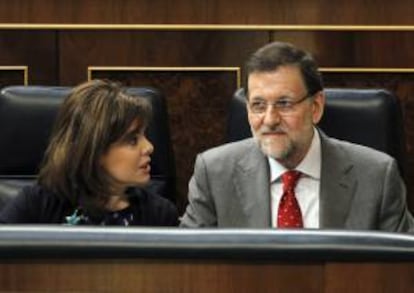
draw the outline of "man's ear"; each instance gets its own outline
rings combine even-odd
[[[312,114],[313,124],[315,124],[316,125],[321,119],[322,118],[325,106],[325,95],[323,91],[319,91],[314,95],[312,109]]]

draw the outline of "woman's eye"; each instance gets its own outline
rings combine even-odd
[[[128,144],[130,145],[134,145],[133,146],[137,144],[138,142],[138,135],[133,135],[135,136],[131,136],[128,140]]]

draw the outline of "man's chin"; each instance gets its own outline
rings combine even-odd
[[[289,155],[291,147],[290,142],[284,140],[271,138],[269,137],[263,137],[259,138],[258,136],[254,136],[255,139],[262,152],[266,155],[273,158],[277,160],[283,160]]]
[[[287,158],[289,153],[288,148],[284,148],[263,144],[261,144],[261,149],[264,154],[268,156],[277,160],[282,160],[286,158]]]

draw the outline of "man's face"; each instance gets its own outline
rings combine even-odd
[[[324,104],[324,97],[322,91],[308,98],[307,90],[298,67],[289,65],[290,66],[282,66],[273,71],[265,72],[254,72],[249,75],[248,80],[248,103],[247,107],[249,123],[254,137],[258,142],[260,147],[265,154],[275,159],[288,168],[294,168],[305,156],[310,146],[313,136],[313,125],[317,123],[322,116]],[[263,107],[262,111],[255,110],[251,105],[260,103],[264,104],[268,103],[267,107]],[[268,105],[277,102],[280,107]]]

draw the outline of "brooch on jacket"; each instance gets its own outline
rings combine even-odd
[[[65,217],[66,221],[65,225],[78,225],[83,218],[84,218],[82,214],[80,209],[75,209],[75,210],[72,215],[68,216]]]

